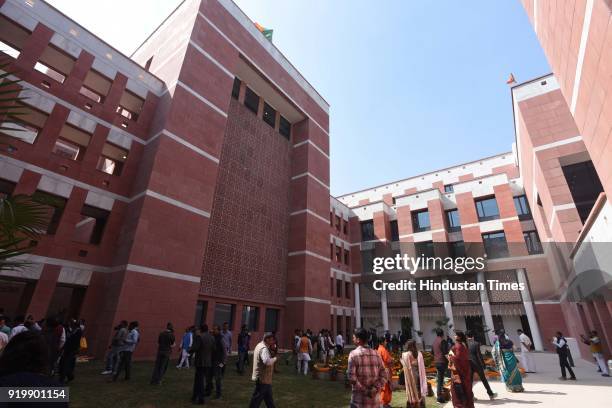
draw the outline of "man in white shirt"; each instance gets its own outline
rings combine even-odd
[[[13,338],[16,335],[24,331],[25,331],[29,330],[25,327],[24,322],[24,316],[19,316],[15,318],[15,325],[12,329],[10,334],[9,339]]]
[[[267,407],[274,407],[272,392],[272,378],[274,371],[274,364],[277,358],[271,350],[276,341],[275,336],[271,333],[266,333],[263,339],[255,348],[253,354],[253,363],[252,380],[256,382],[255,388],[250,402],[249,407],[259,407],[263,401]]]
[[[535,365],[531,351],[532,341],[521,329],[517,329],[517,334],[519,335],[521,354],[521,363],[527,374],[528,373],[535,373],[536,370]]]
[[[339,331],[336,337],[336,341],[335,342],[338,355],[339,355],[343,354],[344,344],[344,340],[342,335]]]

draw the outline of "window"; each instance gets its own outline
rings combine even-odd
[[[453,232],[460,231],[461,229],[459,214],[458,210],[456,209],[452,209],[454,210],[450,210],[446,211],[446,218],[448,226],[448,230],[449,232]]]
[[[349,262],[350,254],[349,250],[345,249],[344,250],[344,261],[345,265],[349,265]]]
[[[448,185],[444,185],[444,192],[447,193],[453,193],[454,191],[454,185],[452,184],[446,184]]]
[[[343,232],[346,236],[348,233],[348,220],[344,220],[343,227]]]
[[[104,232],[110,213],[109,211],[88,205],[83,205],[81,212],[81,217],[75,228],[75,240],[79,242],[88,243],[96,245],[101,243]]]
[[[464,241],[454,241],[456,242],[451,242],[449,246],[450,251],[450,255],[452,258],[456,258],[465,257],[466,253]]]
[[[137,120],[140,113],[144,104],[144,100],[138,96],[126,89],[123,93],[118,108],[117,106],[116,112],[122,116],[130,120],[135,121]]]
[[[108,94],[112,85],[112,81],[101,74],[94,70],[90,70],[87,75],[79,92],[91,100],[98,103],[103,103],[104,99]]]
[[[231,94],[232,98],[236,99],[236,101],[239,97],[240,89],[241,85],[241,81],[236,77],[235,76],[232,88],[232,92]]]
[[[22,49],[26,41],[30,35],[30,31],[13,22],[0,14],[0,52],[1,52],[15,59],[19,56]]]
[[[506,257],[509,255],[507,243],[506,238],[504,232],[493,232],[482,235],[485,252],[488,258],[499,258]]]
[[[334,244],[332,243],[330,243],[330,260],[333,260],[334,258]]]
[[[342,296],[343,281],[339,279],[337,279],[336,282],[336,297],[341,298]]]
[[[257,331],[258,329],[259,307],[249,306],[244,305],[242,312],[242,325],[246,325],[249,331]]]
[[[42,112],[24,104],[18,103],[6,109],[10,112],[7,118],[0,123],[0,132],[6,135],[17,139],[25,143],[34,144],[39,133],[43,127],[48,117],[46,113]]]
[[[256,114],[258,113],[259,103],[260,99],[258,95],[248,87],[246,87],[246,90],[244,103],[246,107],[254,113]]]
[[[431,227],[430,222],[429,214],[428,210],[418,211],[412,212],[412,219],[414,232],[418,232],[430,230]]]
[[[334,295],[334,278],[330,278],[330,296],[333,297]]]
[[[124,163],[127,159],[128,151],[111,143],[105,142],[102,153],[98,160],[97,169],[111,175],[119,176],[122,171]]]
[[[399,241],[399,237],[398,222],[397,220],[393,220],[389,222],[391,223],[390,224],[391,240],[394,241]]]
[[[234,325],[234,316],[235,306],[234,304],[216,303],[215,306],[215,310],[214,315],[213,324],[221,326],[227,322],[231,331]]]
[[[420,242],[416,242],[415,244],[415,248],[416,254],[415,254],[417,257],[422,255],[426,257],[433,257],[435,256],[434,249],[434,245],[433,241],[424,241]]]
[[[539,254],[543,253],[542,245],[538,235],[537,231],[533,230],[531,231],[527,231],[523,232],[525,243],[529,254]]]
[[[44,74],[55,81],[61,83],[63,83],[71,71],[75,63],[75,59],[49,43],[43,52],[34,67],[34,69]]]
[[[281,115],[280,117],[279,128],[279,133],[284,136],[287,140],[290,140],[291,128],[291,123]]]
[[[345,295],[346,299],[350,299],[351,297],[351,283],[349,282],[345,282]]]
[[[476,200],[476,207],[479,221],[486,221],[500,218],[499,217],[499,211],[496,200],[494,197],[487,198]]]
[[[16,185],[15,183],[2,179],[0,179],[0,198],[6,198],[12,196],[14,190]]]
[[[279,309],[274,309],[268,308],[266,309],[265,322],[265,326],[264,330],[267,332],[274,332],[274,333],[278,331]]]
[[[79,161],[82,160],[83,156],[91,138],[91,135],[81,130],[67,124],[65,124],[60,131],[58,138],[53,149],[54,153],[71,160]]]
[[[374,231],[374,227],[373,220],[368,220],[370,221],[364,221],[360,223],[361,229],[361,235],[362,241],[370,241],[375,239]]]
[[[520,220],[527,220],[532,218],[529,205],[525,195],[514,197],[514,203],[518,216]]]
[[[47,216],[48,224],[46,234],[51,235],[55,234],[59,225],[67,200],[68,199],[37,190],[32,196],[32,200],[44,205],[47,210]]]
[[[339,263],[343,262],[342,261],[342,248],[340,246],[336,246],[335,252],[336,254],[336,261]]]
[[[589,215],[593,206],[599,195],[603,190],[602,185],[596,172],[592,162],[590,160],[584,162],[563,166],[562,169],[580,218],[583,224]]]
[[[336,215],[335,218],[336,223],[335,224],[337,231],[340,231],[341,229],[341,220],[340,216]]]
[[[198,327],[204,324],[206,319],[208,305],[208,301],[197,301],[196,307],[196,311],[194,320],[194,324],[197,328]]]
[[[263,120],[273,128],[275,127],[276,119],[276,110],[270,106],[270,105],[265,102],[264,101]]]

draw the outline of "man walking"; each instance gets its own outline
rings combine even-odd
[[[128,323],[126,320],[122,320],[119,325],[115,327],[115,333],[112,339],[106,358],[105,370],[101,374],[103,375],[112,374],[116,372],[119,351],[123,346],[128,334]]]
[[[446,371],[448,367],[448,361],[447,357],[448,351],[448,342],[444,338],[444,332],[440,327],[435,329],[436,337],[432,346],[434,357],[434,362],[437,372],[436,378],[437,382],[436,396],[439,403],[445,403],[446,401],[442,394],[443,385]]]
[[[132,356],[136,346],[139,342],[140,336],[138,329],[139,325],[138,321],[132,321],[128,327],[128,333],[123,346],[119,349],[117,366],[113,375],[112,381],[116,381],[122,370],[125,370],[125,381],[130,380],[131,374]]]
[[[80,342],[82,334],[80,327],[75,319],[71,319],[68,324],[66,341],[64,345],[59,364],[59,380],[62,385],[74,380],[74,372],[76,364],[76,357],[80,347]]]
[[[369,335],[368,331],[362,328],[358,328],[354,330],[353,339],[353,343],[358,347],[349,354],[348,363],[348,375],[352,390],[350,408],[380,408],[380,403],[379,395],[383,385],[387,382],[385,368],[382,360],[376,351],[367,347]]]
[[[519,335],[520,346],[521,352],[521,363],[526,373],[536,373],[536,368],[531,351],[532,343],[531,339],[519,328],[516,333]]]
[[[602,353],[603,349],[601,341],[596,330],[591,330],[589,334],[589,338],[587,338],[583,335],[580,335],[582,340],[585,344],[589,345],[591,353],[596,361],[600,371],[604,377],[609,377],[608,368]]]
[[[175,344],[175,338],[172,324],[168,322],[165,330],[161,332],[158,338],[158,348],[156,361],[150,385],[159,385],[163,377],[166,372],[170,357],[172,348]]]
[[[557,332],[552,342],[555,345],[557,353],[559,357],[559,362],[561,370],[562,375],[559,379],[563,381],[567,380],[566,375],[566,368],[569,372],[570,376],[570,380],[576,380],[575,375],[568,361],[568,356],[569,348],[566,340],[563,336],[561,332]]]
[[[184,367],[189,368],[190,363],[189,362],[189,350],[193,343],[193,327],[185,328],[185,332],[183,336],[181,341],[180,354],[180,359],[177,368],[180,369]]]
[[[238,356],[238,360],[236,364],[238,374],[244,374],[244,369],[245,363],[248,358],[248,353],[250,345],[250,335],[246,325],[243,325],[237,339]]]
[[[261,342],[257,344],[254,350],[252,380],[255,381],[255,388],[248,408],[258,408],[264,402],[267,408],[275,408],[272,392],[272,378],[274,371],[274,367],[277,357],[271,351],[276,340],[272,333],[266,333]]]
[[[298,373],[302,373],[302,371],[304,375],[307,375],[309,363],[313,349],[312,342],[305,332],[301,338],[299,342],[298,351],[297,358],[298,356]]]
[[[477,373],[482,383],[485,388],[490,399],[492,400],[498,395],[492,391],[485,375],[484,370],[485,364],[481,352],[481,343],[474,339],[474,334],[470,331],[467,332],[470,365],[473,373]]]
[[[337,355],[342,355],[344,350],[344,340],[342,335],[341,332],[338,332],[335,342],[336,346]]]
[[[204,384],[205,378],[208,384],[209,375],[209,371],[212,365],[212,354],[214,346],[214,339],[208,332],[208,327],[205,323],[197,330],[190,352],[194,354],[194,365],[196,370],[194,378],[194,383],[192,397],[192,403],[197,404],[204,404],[204,400],[206,395]]]
[[[212,365],[212,376],[215,382],[215,399],[221,398],[223,369],[224,368],[227,354],[227,350],[224,344],[219,325],[214,325],[213,328],[214,345],[211,359]],[[206,396],[210,395],[212,392],[212,380],[210,383],[210,389],[207,384]]]

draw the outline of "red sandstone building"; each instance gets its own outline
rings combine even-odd
[[[2,194],[31,194],[50,205],[50,226],[28,259],[34,265],[18,271],[0,271],[1,304],[7,314],[82,316],[88,321],[88,337],[93,353],[103,355],[114,325],[121,319],[140,320],[143,336],[138,354],[144,358],[154,354],[157,332],[170,320],[180,329],[193,324],[229,322],[234,331],[246,323],[256,337],[264,331],[278,331],[285,344],[294,328],[328,329],[346,333],[358,325],[397,332],[404,317],[410,317],[413,334],[429,345],[436,320],[447,317],[455,328],[526,329],[539,349],[547,348],[553,332],[562,329],[574,337],[592,327],[600,330],[610,351],[610,303],[597,300],[569,304],[566,298],[577,270],[595,259],[580,248],[584,241],[612,241],[604,224],[612,213],[592,174],[597,172],[604,192],[608,183],[603,155],[593,160],[589,146],[603,136],[611,107],[602,101],[596,125],[587,120],[593,94],[566,101],[566,90],[553,75],[512,88],[517,140],[513,151],[333,198],[329,191],[329,105],[231,0],[184,1],[131,56],[125,56],[41,0],[0,0],[0,40],[14,76],[21,78],[17,91],[25,98],[19,132],[4,132],[21,138],[0,152],[0,187]],[[462,294],[445,291],[421,293],[373,291],[370,264],[374,256],[424,252],[439,256],[460,254],[471,249],[489,255],[486,271],[461,277],[476,283],[488,279],[526,284],[528,291],[488,291]],[[573,194],[572,186],[585,186],[585,176],[591,183],[582,196]],[[393,271],[388,280],[415,279],[401,271]],[[604,0],[596,0],[591,16],[597,16]],[[575,51],[588,65],[591,54],[587,51]],[[457,276],[435,275],[435,281],[455,280]],[[585,84],[599,79],[584,70]],[[559,248],[548,242],[569,242]]]

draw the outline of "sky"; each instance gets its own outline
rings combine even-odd
[[[511,150],[514,137],[511,96],[506,80],[511,72],[519,83],[549,73],[550,68],[519,0],[423,1],[389,0],[236,0],[238,4],[252,20],[274,30],[274,43],[330,105],[330,151],[331,193],[336,196]],[[180,2],[176,0],[51,0],[50,3],[119,50],[129,55]]]

